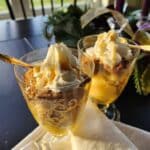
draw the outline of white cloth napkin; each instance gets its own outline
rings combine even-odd
[[[32,133],[16,146],[11,150],[138,150],[136,149],[143,150],[149,150],[150,148],[150,133],[147,132],[124,124],[122,123],[112,121],[106,118],[104,114],[93,104],[89,101],[78,122],[75,131],[62,138],[55,138],[45,131],[40,127],[39,127]],[[49,141],[54,141],[52,142]]]
[[[97,106],[90,101],[89,101],[84,111],[80,117],[80,118],[77,125],[76,130],[73,134],[72,139],[73,148],[76,147],[76,148],[72,150],[96,150],[100,149],[105,150],[111,149],[112,150],[121,150],[119,149],[126,150],[131,149],[135,150],[136,148],[128,138],[117,128],[111,120],[107,119],[103,113],[97,108]]]
[[[140,129],[124,124],[120,122],[115,122],[115,125],[127,136],[132,143],[134,143],[139,150],[150,150],[150,133]]]

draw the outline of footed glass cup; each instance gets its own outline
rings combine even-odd
[[[98,105],[98,106],[108,117],[109,118],[115,120],[119,120],[120,118],[120,114],[115,105],[113,104],[117,99],[120,95],[125,87],[132,72],[138,55],[139,54],[139,50],[135,49],[133,51],[132,49],[133,58],[127,65],[124,69],[123,67],[119,72],[109,72],[105,69],[103,65],[99,63],[98,62],[97,60],[93,60],[95,64],[95,68],[93,77],[92,78],[92,82],[89,94],[89,96],[94,103]],[[97,35],[91,35],[83,38],[78,42],[78,49],[84,53],[86,53],[86,49],[93,47],[94,47],[95,43],[97,39]],[[128,40],[129,43],[134,44],[135,44],[134,41]]]
[[[90,87],[91,80],[91,76],[86,75],[79,67],[80,75],[84,74],[85,75],[81,77],[82,79],[80,83],[70,84],[65,86],[65,85],[60,88],[59,91],[57,91],[51,88],[52,89],[48,89],[42,88],[37,90],[35,89],[34,80],[33,83],[30,79],[31,84],[27,83],[29,81],[25,79],[25,73],[29,79],[30,78],[32,77],[28,68],[26,68],[19,66],[15,66],[14,69],[15,75],[27,105],[33,116],[39,125],[40,125],[54,136],[62,136],[67,135],[68,131],[73,130],[74,127],[82,110],[83,110],[87,100]],[[26,54],[22,57],[20,59],[28,63],[32,63],[37,64],[41,62],[46,56],[47,52],[47,49],[44,49],[40,50],[36,50]],[[75,56],[77,61],[78,61],[78,54],[73,52],[74,56]],[[92,65],[91,68],[92,70]]]

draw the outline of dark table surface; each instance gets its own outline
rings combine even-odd
[[[34,129],[37,125],[27,107],[23,97],[19,88],[16,81],[13,71],[13,66],[0,62],[0,150],[9,150]],[[49,42],[45,39],[42,34],[45,18],[39,17],[35,17],[37,18],[27,20],[19,21],[0,21],[0,53],[3,53],[17,57],[19,57],[33,49],[37,49],[47,47],[49,43],[53,43],[55,41],[53,40]],[[121,113],[121,121],[133,126],[138,127],[145,130],[150,131],[150,96],[145,96],[147,97],[137,95],[131,80],[127,86],[122,94],[116,102],[118,108]],[[30,42],[32,46],[26,42],[25,38]]]

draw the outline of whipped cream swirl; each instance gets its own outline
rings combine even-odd
[[[133,58],[132,51],[128,46],[127,43],[128,43],[126,39],[122,37],[119,37],[118,32],[117,34],[114,30],[110,30],[108,33],[106,32],[103,33],[98,35],[97,40],[93,48],[87,49],[87,53],[93,53],[95,58],[100,60],[103,64],[108,66],[112,69],[117,65],[124,59],[124,60],[128,61]]]
[[[46,57],[42,63],[39,69],[36,69],[34,72],[34,76],[36,79],[36,84],[37,88],[39,88],[43,87],[52,89],[58,91],[63,88],[67,88],[67,86],[75,86],[79,84],[81,79],[79,77],[79,73],[77,69],[75,69],[79,67],[79,65],[77,62],[76,58],[72,53],[72,52],[65,44],[61,43],[57,44],[55,44],[50,46]]]

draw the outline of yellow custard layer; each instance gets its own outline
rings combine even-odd
[[[110,73],[103,71],[105,72],[99,72],[93,76],[92,81],[91,87],[90,90],[90,94],[89,94],[91,98],[95,100],[99,103],[104,105],[108,105],[117,99],[120,94],[124,88],[128,80],[129,76],[130,69],[125,69],[121,72],[123,73],[118,74],[118,75],[114,73]]]
[[[33,75],[33,70],[31,69],[26,72],[24,77],[25,79],[25,86],[21,87],[28,106],[33,116],[38,123],[40,125],[46,129],[46,130],[55,135],[61,136],[67,133],[69,129],[73,128],[75,124],[77,119],[86,103],[89,89],[90,87],[90,80],[87,76],[83,75],[83,81],[87,79],[89,79],[85,82],[81,82],[82,83],[74,87],[71,87],[67,89],[63,89],[58,91],[54,91],[50,89],[41,88],[41,89],[36,90],[35,86],[35,81],[36,81]]]

